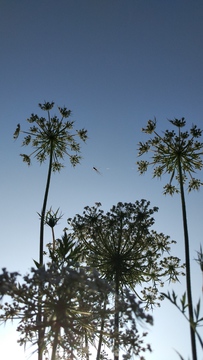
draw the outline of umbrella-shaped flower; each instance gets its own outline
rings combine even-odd
[[[91,267],[97,269],[103,278],[112,283],[115,292],[114,297],[114,309],[115,313],[114,326],[114,332],[115,336],[114,343],[114,359],[119,360],[119,355],[120,341],[119,337],[120,325],[123,320],[118,309],[117,303],[120,296],[127,289],[132,290],[148,306],[152,306],[163,298],[159,294],[158,287],[162,285],[165,278],[172,281],[177,281],[180,273],[182,273],[182,266],[178,258],[164,255],[169,252],[172,241],[162,233],[161,234],[149,229],[154,223],[153,213],[159,210],[155,207],[149,208],[150,203],[143,199],[134,203],[119,203],[111,208],[106,214],[100,208],[101,204],[97,203],[92,207],[86,207],[82,215],[76,215],[74,219],[67,219],[73,229],[77,240],[84,247],[83,251],[87,264]]]
[[[190,132],[181,130],[186,124],[184,117],[182,119],[169,120],[177,129],[177,134],[173,129],[172,131],[166,130],[163,136],[160,136],[156,131],[156,119],[153,121],[149,119],[147,126],[141,130],[148,135],[154,133],[154,137],[145,142],[139,142],[138,157],[151,151],[152,153],[151,161],[143,160],[137,162],[138,166],[138,171],[142,174],[146,172],[150,164],[154,167],[153,173],[153,177],[161,178],[162,175],[166,173],[170,175],[169,182],[164,187],[164,194],[168,193],[172,195],[180,190],[179,186],[172,184],[175,178],[179,184],[184,183],[188,180],[188,190],[190,191],[194,189],[198,190],[202,184],[201,181],[194,176],[197,170],[201,170],[203,167],[202,154],[203,156],[203,143],[198,140],[201,136],[202,132],[195,124],[191,127]]]

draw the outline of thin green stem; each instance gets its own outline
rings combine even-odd
[[[115,337],[114,342],[114,360],[119,360],[119,314],[118,307],[119,289],[119,270],[117,267],[116,271],[115,288],[115,315],[114,332]]]
[[[47,179],[46,187],[44,197],[43,205],[41,214],[40,231],[40,243],[39,256],[39,260],[40,266],[43,266],[43,256],[44,236],[44,224],[46,208],[49,190],[51,177],[52,166],[53,152],[52,144],[51,142],[50,156],[48,172]],[[44,330],[40,329],[38,333],[38,360],[43,360],[43,344]],[[39,290],[39,294],[38,315],[38,319],[40,324],[42,322],[41,305],[41,300],[40,302],[41,297],[40,292],[40,288]]]
[[[99,337],[99,341],[97,351],[97,355],[96,360],[99,360],[100,359],[101,349],[103,339],[104,323],[105,325],[104,317],[102,317],[101,321],[101,325]],[[104,304],[104,310],[106,310],[106,301]]]
[[[180,186],[181,200],[182,208],[183,226],[184,230],[185,250],[186,272],[186,285],[187,289],[188,305],[190,324],[190,335],[191,339],[192,355],[193,360],[197,360],[197,356],[196,343],[194,325],[193,327],[194,322],[193,309],[192,296],[191,285],[190,264],[189,242],[188,228],[187,221],[186,207],[184,191],[183,180],[181,162],[179,157],[178,165],[179,173]]]
[[[44,196],[43,205],[41,213],[40,232],[40,251],[39,262],[41,267],[43,264],[43,255],[44,237],[44,224],[45,218],[46,208],[48,197],[49,190],[51,177],[52,167],[53,154],[53,150],[52,143],[51,144],[50,155],[48,172],[47,179],[46,187]]]
[[[55,251],[55,239],[54,228],[52,227],[51,229],[52,233],[53,247],[53,251]]]

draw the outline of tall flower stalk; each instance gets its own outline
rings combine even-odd
[[[29,124],[32,124],[27,131],[21,130],[20,124],[18,124],[14,134],[14,139],[17,139],[20,133],[25,134],[22,146],[31,146],[33,150],[28,154],[24,153],[20,154],[25,162],[29,165],[31,164],[31,157],[35,157],[40,164],[48,160],[49,163],[45,190],[40,218],[40,233],[39,256],[39,266],[43,267],[44,241],[44,234],[45,216],[50,186],[51,176],[52,172],[60,171],[64,166],[62,162],[66,154],[74,167],[80,162],[81,156],[79,155],[80,151],[80,143],[75,140],[77,135],[82,141],[86,141],[87,137],[87,131],[83,129],[72,132],[74,123],[75,122],[67,120],[71,115],[71,111],[64,107],[58,107],[60,118],[56,116],[51,117],[50,111],[54,107],[54,102],[46,102],[39,105],[40,109],[47,113],[47,118],[32,114],[27,120]],[[42,354],[43,350],[43,329],[39,329],[38,349],[39,347],[38,356],[38,360],[42,360],[43,356]],[[41,292],[39,288],[39,306],[38,311],[37,320],[40,324],[42,320],[41,297]]]
[[[69,158],[71,163],[74,167],[80,162],[81,156],[79,155],[80,151],[80,144],[75,140],[77,135],[82,141],[86,141],[87,137],[87,131],[84,129],[78,130],[74,133],[72,133],[74,122],[66,120],[71,116],[71,111],[64,107],[65,108],[58,107],[60,115],[60,119],[56,116],[51,117],[50,112],[54,105],[54,102],[46,102],[43,104],[39,104],[40,109],[47,112],[48,118],[43,117],[33,114],[27,120],[31,125],[28,131],[22,131],[19,123],[14,134],[14,140],[18,137],[20,132],[26,135],[25,136],[22,145],[27,146],[31,145],[34,150],[29,155],[25,154],[20,154],[25,162],[29,165],[31,164],[31,157],[34,156],[37,160],[41,164],[47,160],[49,161],[46,185],[40,218],[40,239],[39,262],[42,267],[43,264],[44,238],[44,230],[45,216],[52,172],[60,171],[64,166],[62,162],[66,154]]]
[[[143,143],[139,141],[139,150],[138,157],[151,151],[152,153],[151,161],[142,160],[137,162],[138,166],[138,171],[142,174],[146,172],[150,164],[154,167],[153,176],[159,178],[165,173],[170,175],[170,180],[164,187],[164,194],[169,194],[180,193],[181,201],[184,236],[185,250],[186,274],[186,283],[190,324],[190,328],[191,344],[193,360],[197,360],[196,344],[194,322],[192,295],[191,285],[190,262],[189,240],[186,207],[184,187],[187,180],[188,182],[188,191],[194,190],[198,190],[202,184],[200,180],[194,177],[195,172],[203,168],[202,156],[203,154],[203,143],[198,140],[202,136],[202,131],[194,124],[189,131],[181,131],[186,124],[185,118],[180,119],[169,120],[171,124],[175,126],[178,132],[166,130],[162,136],[159,135],[156,130],[156,121],[149,120],[146,128],[141,129],[143,132],[149,134],[154,134],[154,137]],[[173,185],[174,179],[177,184]]]

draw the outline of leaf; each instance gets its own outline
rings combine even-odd
[[[39,269],[41,265],[40,266],[40,262],[39,264],[36,260],[33,259],[34,262],[37,268],[38,269]]]
[[[174,304],[177,304],[176,300],[177,298],[177,296],[173,290],[172,292],[172,297]]]
[[[175,349],[176,352],[179,356],[181,360],[185,360],[184,359],[181,354],[177,351]]]
[[[188,307],[188,304],[186,304],[186,291],[182,296],[182,298],[180,300],[182,307],[182,312],[184,313],[186,308]]]
[[[196,261],[200,266],[202,273],[203,271],[203,254],[202,247],[200,244],[200,251],[198,252],[197,250],[198,258],[194,260],[196,260]]]
[[[199,317],[200,307],[200,298],[196,306],[196,309],[194,309],[194,313],[196,318],[197,321]]]
[[[196,334],[201,346],[201,347],[203,351],[203,342],[201,337],[197,331],[196,330]],[[199,320],[203,320],[203,318],[201,319]]]

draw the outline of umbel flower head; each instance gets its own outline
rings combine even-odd
[[[138,166],[138,171],[142,174],[146,172],[150,164],[154,167],[153,173],[153,177],[161,178],[162,175],[166,173],[170,175],[169,183],[164,186],[164,194],[168,193],[172,196],[175,192],[179,192],[179,187],[176,185],[172,185],[174,178],[179,185],[180,181],[180,175],[184,184],[188,180],[188,192],[193,189],[198,190],[202,184],[202,182],[194,176],[197,170],[201,170],[203,167],[202,154],[203,156],[203,143],[198,140],[202,136],[202,131],[196,125],[192,125],[190,131],[182,131],[186,124],[185,118],[178,119],[170,120],[168,121],[175,127],[177,131],[173,130],[172,131],[166,130],[161,137],[156,131],[156,120],[149,120],[147,126],[141,130],[147,134],[154,134],[154,137],[145,142],[139,142],[138,157],[151,151],[152,153],[151,161],[143,160],[137,162]]]
[[[56,116],[50,117],[50,110],[54,107],[54,102],[46,102],[43,104],[39,104],[39,107],[48,114],[47,118],[32,114],[27,120],[31,125],[28,131],[22,131],[19,123],[13,136],[16,140],[21,132],[25,134],[25,136],[22,145],[25,146],[31,145],[34,150],[29,154],[20,154],[25,162],[29,165],[31,164],[31,157],[34,156],[41,164],[48,158],[52,157],[52,171],[59,171],[63,166],[62,160],[66,154],[69,158],[71,163],[74,166],[79,163],[81,158],[79,154],[80,152],[80,144],[75,140],[77,135],[82,141],[86,141],[87,137],[87,131],[84,129],[78,130],[74,133],[72,133],[74,122],[67,120],[71,116],[71,111],[64,107],[58,107],[60,118]]]
[[[134,203],[124,203],[120,202],[112,207],[106,214],[100,208],[101,204],[91,207],[86,206],[82,215],[77,215],[72,219],[68,219],[78,242],[83,246],[83,253],[89,266],[95,268],[100,272],[102,277],[113,283],[115,288],[121,293],[125,287],[137,292],[135,294],[149,306],[153,306],[158,304],[157,300],[162,300],[158,291],[159,286],[163,286],[163,279],[170,281],[178,281],[178,277],[183,274],[184,265],[180,265],[180,259],[176,257],[170,256],[171,244],[176,242],[163,234],[149,229],[154,223],[153,213],[158,211],[158,207],[149,208],[150,203],[143,199]]]

